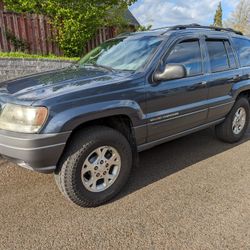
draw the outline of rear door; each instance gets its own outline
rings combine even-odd
[[[208,60],[207,59],[208,79],[207,83],[208,89],[208,101],[209,107],[208,118],[208,122],[214,121],[224,117],[230,110],[233,106],[234,102],[232,95],[232,88],[233,84],[241,80],[242,75],[242,71],[239,67],[237,60],[230,41],[227,37],[223,38],[208,37],[205,42],[207,50]]]

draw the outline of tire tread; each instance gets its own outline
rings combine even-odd
[[[70,201],[82,207],[95,207],[101,204],[105,203],[113,197],[106,197],[106,199],[100,200],[91,201],[85,197],[85,199],[81,196],[77,190],[77,186],[75,181],[74,174],[76,170],[76,167],[74,163],[78,162],[80,158],[87,148],[94,144],[96,140],[100,138],[103,134],[108,135],[112,137],[118,137],[122,140],[121,145],[125,143],[129,144],[125,137],[119,132],[115,130],[108,127],[102,126],[95,126],[93,127],[89,127],[84,129],[84,131],[80,131],[75,134],[72,140],[70,146],[66,150],[59,164],[58,170],[54,173],[54,177],[57,185],[59,189],[66,198]],[[126,150],[127,147],[125,147],[121,150]],[[115,193],[117,194],[120,190]],[[131,152],[126,152],[129,154]],[[132,158],[131,161],[132,164]]]
[[[220,124],[215,127],[216,136],[221,140],[225,142],[232,143],[239,142],[237,141],[241,140],[244,135],[249,123],[249,104],[248,100],[244,97],[240,97],[235,103],[233,107],[229,113],[224,121]],[[242,106],[244,106],[247,114],[246,122],[245,127],[239,135],[235,135],[232,130],[232,120],[237,109]]]

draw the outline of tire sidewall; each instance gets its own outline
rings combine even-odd
[[[107,136],[102,136],[102,138],[99,138],[92,141],[84,147],[84,150],[80,150],[80,157],[78,157],[75,163],[74,171],[72,173],[72,177],[74,180],[74,186],[75,192],[79,198],[87,199],[92,201],[96,201],[100,202],[100,201],[109,199],[109,197],[113,197],[121,188],[127,180],[130,173],[132,163],[131,150],[128,142],[124,141],[123,142],[119,139],[115,137],[111,138]],[[120,155],[121,159],[121,166],[119,174],[114,182],[110,187],[103,191],[99,192],[92,192],[86,189],[82,182],[81,175],[83,164],[87,157],[97,148],[103,146],[110,146],[115,148]]]
[[[236,104],[233,108],[231,114],[229,118],[230,118],[230,123],[229,121],[232,136],[236,142],[237,141],[240,140],[244,135],[248,127],[249,123],[249,104],[247,99],[246,98],[242,98],[238,100]],[[237,111],[240,107],[244,108],[244,109],[246,113],[246,121],[244,127],[240,133],[239,134],[235,134],[232,127],[235,116],[235,115]]]

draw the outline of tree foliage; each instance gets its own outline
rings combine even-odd
[[[221,2],[220,2],[217,8],[214,18],[214,23],[213,25],[218,27],[222,27],[223,26],[222,21],[222,14],[223,16],[222,6]]]
[[[250,35],[250,0],[241,0],[236,7],[236,8],[232,14],[229,18],[225,23],[225,27],[229,27],[242,32],[243,33],[247,35]]]
[[[152,25],[142,26],[141,24],[137,29],[137,31],[149,31],[152,27]]]
[[[58,31],[58,35],[57,39],[66,56],[78,56],[84,53],[84,46],[89,39],[93,36],[99,27],[124,23],[126,21],[122,18],[124,11],[131,4],[137,0],[66,0],[5,0],[5,5],[8,10],[14,11],[19,13],[24,12],[42,14],[50,17],[53,25]]]

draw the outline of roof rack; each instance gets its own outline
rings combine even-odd
[[[209,29],[219,31],[223,31],[232,32],[239,35],[243,35],[243,33],[239,31],[234,30],[230,28],[225,28],[213,26],[205,26],[197,24],[191,24],[187,25],[180,25],[169,27],[164,27],[156,29],[153,30],[155,30],[168,29],[162,33],[162,35],[169,31],[170,30],[175,30],[190,29],[188,28],[195,29]]]
[[[161,27],[148,30],[150,31],[154,31],[166,29],[169,29],[175,26],[165,26]]]

